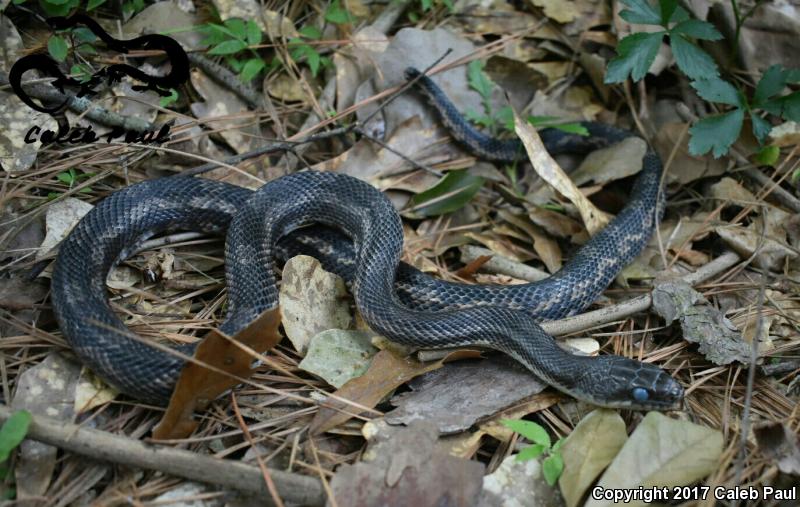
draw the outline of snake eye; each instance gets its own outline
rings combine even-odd
[[[631,393],[634,400],[638,402],[646,402],[649,398],[649,393],[647,389],[640,387],[634,387]]]

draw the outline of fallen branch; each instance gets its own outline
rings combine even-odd
[[[649,309],[652,303],[652,298],[650,294],[646,294],[609,307],[596,310],[554,321],[542,323],[542,328],[551,335],[565,335],[581,331],[624,318],[645,310]],[[731,267],[741,260],[735,252],[728,252],[695,271],[680,278],[692,286],[708,279]]]
[[[27,438],[45,443],[98,460],[134,467],[160,471],[167,474],[201,482],[222,486],[251,495],[257,495],[266,501],[270,496],[259,468],[236,461],[218,459],[184,450],[148,444],[131,438],[34,415],[28,431]],[[281,498],[295,504],[314,506],[324,505],[326,496],[318,479],[277,470],[270,469],[269,473]],[[0,405],[0,421],[5,421],[14,412],[8,406]]]

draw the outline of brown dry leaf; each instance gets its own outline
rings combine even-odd
[[[728,364],[734,361],[745,363],[749,360],[751,353],[751,344],[744,340],[738,328],[699,293],[683,280],[674,280],[657,284],[652,293],[652,308],[669,324],[676,320],[680,321],[684,339],[690,342],[699,344],[699,351],[715,364]]]
[[[777,463],[778,469],[785,474],[792,474],[796,476],[800,476],[800,439],[797,434],[784,424],[777,422],[764,422],[752,428],[759,447],[762,453]]]
[[[716,159],[705,156],[699,157],[690,155],[688,149],[688,142],[690,137],[688,133],[688,125],[683,123],[667,123],[660,126],[655,136],[654,147],[662,161],[667,161],[675,148],[676,143],[681,140],[674,157],[666,172],[666,183],[684,185],[698,179],[723,174],[728,164],[725,158]]]
[[[269,95],[285,102],[294,102],[305,103],[309,101],[309,96],[305,88],[294,78],[286,74],[280,74],[272,79],[268,88]]]
[[[331,482],[332,493],[337,505],[351,507],[368,507],[380,505],[412,505],[418,507],[473,507],[480,493],[485,466],[479,462],[454,457],[439,449],[436,444],[438,434],[435,427],[418,420],[410,426],[388,434],[388,438],[384,440],[383,433],[378,433],[363,456],[363,461],[352,465],[341,465]]]
[[[543,9],[544,14],[549,18],[560,23],[567,23],[573,21],[576,17],[578,15],[576,2],[568,2],[561,0],[530,0],[532,4]]]
[[[39,260],[52,251],[69,233],[72,229],[80,220],[85,215],[93,208],[93,205],[75,198],[70,197],[48,205],[46,216],[46,235],[36,255],[36,260]]]
[[[255,22],[262,21],[266,26],[263,27],[266,34],[271,40],[280,40],[298,37],[299,35],[291,19],[276,11],[266,9],[261,12],[261,19]]]
[[[657,412],[649,412],[630,436],[599,481],[598,486],[606,489],[665,487],[689,485],[705,477],[716,469],[723,448],[723,437],[719,431],[686,421],[675,420]],[[584,507],[597,507],[614,505],[611,500],[589,498]],[[632,507],[646,506],[644,502],[635,500],[627,504]]]
[[[638,173],[642,167],[642,160],[647,150],[645,141],[637,137],[629,137],[618,143],[592,152],[587,155],[577,170],[570,174],[575,185],[583,185],[591,181],[596,184],[600,184],[624,178]]]
[[[467,232],[464,236],[482,244],[492,251],[504,257],[520,262],[525,262],[533,258],[530,252],[527,252],[521,247],[507,239],[496,235],[490,232],[481,233]]]
[[[577,507],[587,488],[596,480],[599,475],[612,461],[628,438],[625,427],[625,422],[615,410],[598,409],[593,411],[582,419],[566,439],[561,449],[561,453],[564,461],[564,471],[559,480],[559,486],[564,497],[567,507]]]
[[[527,121],[522,121],[515,111],[515,131],[524,144],[529,158],[536,172],[546,181],[574,204],[577,208],[590,234],[593,234],[602,229],[611,220],[608,215],[595,207],[583,194],[558,165],[545,148],[536,130]]]
[[[325,271],[319,261],[312,257],[301,255],[288,260],[283,269],[281,286],[279,292],[279,303],[282,310],[282,321],[287,337],[301,354],[305,354],[310,340],[321,332],[332,329],[349,329],[353,321],[350,309],[347,290],[343,279],[337,275]]]
[[[47,287],[35,281],[30,281],[20,277],[4,278],[0,279],[0,308],[12,310],[18,310],[35,308],[39,304],[43,302],[49,291]]]
[[[463,361],[447,364],[442,368],[414,379],[409,385],[411,391],[393,397],[391,401],[397,408],[385,415],[385,420],[391,424],[407,424],[412,421],[422,419],[436,424],[441,434],[450,434],[466,430],[479,421],[542,391],[547,386],[518,363],[506,356],[493,356],[487,359],[476,361]]]
[[[408,381],[424,373],[440,368],[447,358],[429,363],[423,363],[407,358],[400,358],[388,350],[381,350],[374,357],[367,372],[360,376],[349,381],[332,395],[323,405],[312,421],[309,430],[312,435],[318,435],[343,423],[364,410],[372,408],[396,388]],[[340,399],[348,400],[352,403],[345,402]]]
[[[52,353],[36,366],[27,369],[16,378],[16,391],[10,406],[15,410],[26,410],[34,414],[45,416],[50,419],[72,422],[74,418],[73,403],[75,387],[80,371],[80,365],[57,353]],[[36,497],[40,498],[45,495],[56,467],[58,448],[32,440],[24,440],[20,448],[20,458],[15,467],[17,494],[20,500]]]
[[[579,222],[561,213],[538,206],[530,206],[528,209],[528,214],[532,222],[541,227],[550,235],[563,238],[570,238],[572,242],[579,245],[588,241],[589,236],[584,226]]]
[[[323,379],[329,384],[337,388],[342,387],[346,382],[363,374],[367,371],[372,358],[378,351],[371,341],[372,333],[364,331],[350,331],[338,329],[329,329],[314,336],[309,343],[307,352],[298,367]]]
[[[759,201],[752,193],[731,177],[724,177],[714,184],[709,189],[709,196],[718,201],[726,202],[728,205],[735,204],[743,207],[749,205],[755,204]]]
[[[755,253],[754,264],[760,268],[776,271],[781,271],[787,259],[794,259],[798,257],[798,253],[787,245],[787,232],[784,226],[790,219],[790,215],[779,208],[764,207],[761,216],[757,218],[747,227],[738,226],[722,225],[715,227],[715,231],[725,243],[745,258],[749,257]]]
[[[250,377],[254,371],[251,367],[254,358],[252,353],[261,354],[275,346],[281,339],[278,329],[281,321],[280,307],[264,312],[247,327],[231,338],[225,337],[216,330],[211,330],[195,350],[194,361],[187,362],[182,370],[166,411],[158,425],[153,430],[153,439],[174,439],[185,438],[193,432],[198,423],[191,416],[197,410],[203,410],[219,395]]]

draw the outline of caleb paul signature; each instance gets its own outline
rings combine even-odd
[[[103,134],[96,134],[90,126],[71,129],[64,113],[69,101],[68,97],[58,104],[46,103],[38,104],[26,93],[21,84],[23,75],[30,70],[37,70],[44,75],[55,78],[51,84],[64,95],[67,88],[77,89],[76,97],[92,96],[96,94],[95,87],[105,80],[110,85],[120,82],[123,77],[127,76],[145,84],[131,87],[136,91],[152,90],[163,96],[169,96],[172,89],[187,81],[189,74],[189,60],[181,45],[172,38],[157,34],[148,34],[129,40],[118,40],[111,36],[94,20],[84,14],[76,14],[70,17],[51,17],[46,21],[53,30],[67,29],[80,24],[84,25],[112,50],[124,54],[134,49],[163,51],[169,60],[171,68],[170,72],[162,76],[148,74],[135,67],[125,64],[115,64],[104,67],[92,75],[90,79],[83,83],[64,74],[56,61],[46,54],[32,54],[18,59],[9,71],[9,82],[14,92],[22,102],[34,110],[51,115],[59,125],[57,132],[34,126],[26,133],[25,142],[29,144],[40,140],[43,144],[60,143],[91,143],[102,137],[109,142],[113,139],[124,138],[126,142],[136,142],[158,144],[169,140],[169,125],[164,125],[158,132],[148,131],[131,131],[118,126]]]

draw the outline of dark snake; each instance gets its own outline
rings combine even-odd
[[[513,357],[548,384],[579,399],[606,407],[667,410],[677,408],[683,400],[683,387],[665,371],[653,365],[614,355],[578,356],[565,352],[536,322],[561,318],[584,310],[645,246],[663,208],[659,195],[661,164],[654,152],[648,150],[628,203],[613,220],[579,249],[558,273],[540,282],[512,286],[459,284],[438,280],[400,262],[403,240],[401,220],[390,201],[379,191],[361,180],[337,173],[299,172],[273,180],[254,192],[220,182],[179,176],[141,182],[116,192],[89,211],[61,245],[52,278],[52,298],[58,323],[72,348],[81,360],[112,386],[142,401],[165,404],[169,399],[184,361],[132,337],[111,308],[105,291],[109,270],[154,234],[172,230],[191,230],[226,235],[225,249],[228,314],[219,329],[232,337],[264,311],[279,305],[275,263],[299,252],[318,256],[325,267],[344,276],[350,284],[357,307],[372,329],[397,343],[423,349],[476,346],[499,350]],[[518,140],[503,141],[486,136],[469,125],[433,81],[409,68],[407,75],[431,102],[454,137],[480,156],[501,161],[513,160],[521,151]],[[547,128],[540,133],[551,153],[580,153],[619,142],[632,134],[607,125],[587,122],[588,138]],[[190,355],[194,346],[185,345],[176,348]]]

